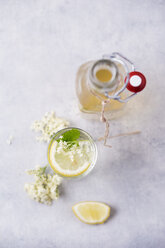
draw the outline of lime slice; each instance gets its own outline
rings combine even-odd
[[[91,164],[93,157],[93,150],[92,150],[90,142],[87,140],[82,140],[84,141],[79,141],[79,146],[75,146],[70,149],[65,149],[61,148],[61,144],[56,141],[53,141],[50,148],[50,152],[48,158],[51,166],[55,172],[63,176],[68,177],[72,177],[77,176],[82,174],[88,169]]]
[[[89,201],[85,201],[87,202],[82,202],[78,203],[72,207],[72,209],[77,218],[83,222],[87,224],[101,224],[103,223],[109,218],[110,214],[110,207],[106,204],[101,202]]]

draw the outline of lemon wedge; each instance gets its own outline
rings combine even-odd
[[[51,166],[54,171],[58,174],[65,177],[74,177],[82,174],[86,171],[87,171],[91,164],[93,159],[94,153],[94,152],[89,141],[85,140],[79,141],[79,145],[74,147],[73,148],[68,150],[61,148],[59,143],[55,140],[54,140],[50,147],[50,151],[48,155],[48,159]]]
[[[77,218],[81,221],[87,224],[101,224],[103,223],[109,218],[110,214],[110,207],[104,203],[92,201],[87,201],[85,202],[80,202],[76,204],[72,207],[72,209]]]

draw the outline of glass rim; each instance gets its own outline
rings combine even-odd
[[[48,162],[53,171],[58,175],[63,178],[70,179],[74,179],[83,177],[89,174],[95,166],[97,161],[98,153],[97,147],[95,142],[91,135],[87,132],[80,128],[74,127],[66,127],[68,128],[64,128],[56,132],[52,137],[48,145],[47,154],[47,156]],[[64,132],[72,129],[75,129],[80,131],[80,133],[84,133],[87,137],[94,149],[94,153],[92,161],[90,165],[85,171],[80,174],[72,176],[68,176],[62,175],[56,171],[55,170],[52,165],[50,159],[50,154],[49,156],[51,146],[56,137],[58,137],[60,133],[66,133]]]

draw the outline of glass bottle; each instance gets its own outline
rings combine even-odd
[[[128,59],[120,53],[112,53],[112,55],[104,55],[102,59],[94,61],[90,61],[80,66],[77,73],[76,82],[76,91],[79,103],[79,107],[82,112],[93,115],[102,113],[104,116],[104,111],[107,118],[112,117],[122,109],[127,101],[145,88],[146,84],[146,79],[144,75],[140,72],[135,70],[134,64]]]
[[[125,68],[122,64],[115,62],[109,59],[103,59],[95,61],[90,61],[80,66],[77,73],[76,82],[76,93],[78,98],[80,111],[90,114],[100,114],[102,107],[102,101],[107,100],[107,96],[105,96],[105,92],[107,92],[109,96],[112,96],[123,87],[125,78],[127,74]],[[125,103],[114,100],[116,99],[112,99],[105,105],[105,110],[106,114],[111,114],[120,110],[124,107]],[[120,96],[125,97],[126,93],[122,92]]]
[[[121,54],[116,52],[111,55],[105,55],[102,59],[95,61],[91,61],[87,62],[79,67],[77,74],[76,81],[76,91],[79,103],[79,107],[82,113],[85,113],[93,117],[97,114],[97,116],[100,116],[100,120],[105,123],[105,135],[99,140],[104,139],[104,145],[110,147],[112,146],[107,145],[107,139],[109,135],[109,124],[108,119],[116,117],[116,114],[122,112],[118,110],[123,109],[124,105],[128,101],[134,96],[144,89],[146,85],[146,79],[144,75],[140,72],[135,70],[134,64],[131,61]]]

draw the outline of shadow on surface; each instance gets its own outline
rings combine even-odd
[[[110,219],[110,220],[114,218],[116,216],[117,212],[118,212],[116,208],[112,207],[111,206]]]

